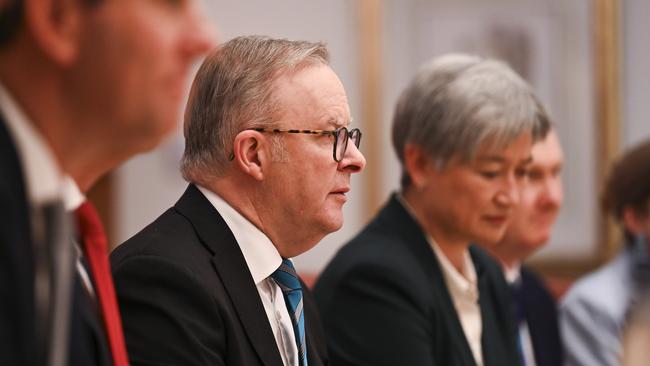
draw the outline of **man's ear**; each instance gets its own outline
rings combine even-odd
[[[628,206],[623,209],[623,213],[622,218],[623,224],[626,230],[635,235],[645,233],[648,217],[638,212],[635,208]]]
[[[250,130],[246,130],[241,132],[234,138],[233,149],[234,162],[239,169],[260,182],[264,179],[264,168],[270,157],[267,150],[268,145],[266,140],[260,132]]]
[[[431,158],[425,153],[421,147],[413,144],[406,144],[404,151],[404,166],[411,179],[411,182],[414,187],[418,189],[426,185],[429,178],[427,172],[432,169]]]
[[[79,51],[79,47],[84,9],[83,1],[77,0],[24,0],[24,12],[26,23],[26,27],[42,52],[59,65],[66,66],[74,62]]]

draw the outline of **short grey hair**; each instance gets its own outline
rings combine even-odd
[[[187,181],[200,183],[206,179],[221,177],[225,174],[236,135],[243,130],[254,127],[276,127],[281,109],[275,101],[274,90],[276,80],[281,76],[298,71],[303,68],[320,64],[329,66],[329,54],[324,44],[301,41],[294,41],[257,36],[246,36],[235,38],[227,42],[208,55],[200,67],[192,85],[184,122],[185,149],[181,162],[181,172]]]
[[[543,138],[550,128],[550,120],[542,105],[527,83],[508,66],[500,61],[461,54],[449,54],[434,59],[422,67],[399,98],[393,120],[392,133],[393,144],[402,166],[402,188],[410,186],[410,178],[404,167],[404,151],[406,144],[418,145],[435,160],[438,167],[443,168],[452,157],[458,157],[463,161],[471,161],[479,147],[486,143],[499,147],[506,146],[523,133],[530,131],[534,142]]]

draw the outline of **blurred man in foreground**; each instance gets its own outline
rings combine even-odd
[[[519,206],[515,210],[504,237],[496,246],[486,245],[486,249],[501,262],[506,278],[512,289],[521,356],[525,365],[549,366],[562,365],[562,355],[556,305],[555,300],[537,276],[522,265],[523,261],[548,242],[552,229],[563,201],[563,189],[560,175],[564,160],[563,154],[556,131],[552,129],[545,139],[536,143],[532,149],[532,161],[527,170],[527,176],[522,183]]]
[[[0,3],[0,218],[0,364],[5,365],[124,365],[128,363],[108,265],[106,241],[97,217],[82,195],[104,174],[133,155],[153,148],[175,127],[177,114],[190,64],[212,46],[212,40],[195,1],[176,3],[155,1],[108,0],[7,0]],[[73,235],[67,213],[80,207],[80,233]],[[79,247],[72,245],[76,237]]]

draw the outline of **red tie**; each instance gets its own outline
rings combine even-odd
[[[110,348],[115,366],[129,366],[121,320],[115,294],[114,286],[109,266],[107,241],[102,224],[96,211],[92,204],[86,201],[76,210],[76,214],[82,238],[84,250],[94,282],[95,288],[102,314]]]

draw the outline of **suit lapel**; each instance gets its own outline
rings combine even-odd
[[[177,209],[190,220],[205,246],[213,254],[212,263],[229,296],[238,315],[240,321],[251,343],[264,364],[282,366],[282,360],[264,308],[242,253],[232,233],[220,215],[194,185],[190,185],[176,205]]]
[[[0,268],[0,287],[12,295],[2,299],[4,307],[12,316],[11,322],[2,325],[8,333],[0,332],[1,335],[11,334],[12,342],[0,345],[0,352],[10,357],[15,356],[16,363],[29,363],[34,362],[35,334],[34,283],[33,246],[29,208],[23,172],[15,145],[5,121],[2,110],[0,110],[0,207],[0,250],[3,256]]]
[[[476,269],[480,299],[479,298],[483,328],[481,340],[485,365],[519,365],[519,357],[516,351],[515,328],[510,289],[503,278],[499,281],[497,276],[501,276],[501,271],[496,264],[491,268],[490,260],[486,253],[473,244],[470,248],[470,254]]]
[[[303,287],[303,296],[305,316],[306,337],[307,351],[307,358],[309,366],[319,366],[327,364],[327,354],[325,337],[322,327],[320,316],[317,310],[317,306],[310,290],[301,279],[301,284]]]
[[[72,304],[73,312],[71,322],[69,349],[70,353],[69,365],[83,365],[91,360],[98,365],[112,365],[112,357],[109,350],[108,342],[97,304],[81,283],[81,276],[76,272],[73,281],[73,289]]]
[[[453,338],[452,342],[457,351],[452,352],[459,357],[462,365],[476,365],[474,357],[464,332],[447,286],[439,263],[421,227],[397,199],[395,194],[380,214],[379,225],[393,226],[408,247],[415,255],[421,268],[427,275],[432,285],[432,290],[435,294],[435,298],[441,302],[443,313],[439,320],[444,321],[449,332],[446,336]]]
[[[488,281],[481,264],[475,256],[471,256],[477,272],[477,282],[479,290],[479,301],[482,323],[483,322],[481,339],[482,349],[489,352],[483,352],[484,360],[484,365],[499,365],[500,358],[494,358],[493,355],[499,353],[499,342],[496,342],[504,336],[498,332],[498,320],[493,318],[494,311],[492,301],[488,291],[490,291]]]

